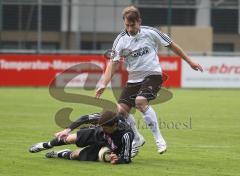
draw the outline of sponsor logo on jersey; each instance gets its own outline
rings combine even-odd
[[[150,48],[146,47],[142,47],[144,48],[140,48],[136,50],[132,51],[131,56],[133,57],[137,57],[142,56],[146,54],[150,53]]]

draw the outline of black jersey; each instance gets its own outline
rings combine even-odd
[[[131,155],[132,143],[134,136],[134,134],[132,130],[129,125],[125,122],[121,120],[119,120],[118,125],[118,129],[114,132],[111,134],[104,134],[104,137],[107,141],[109,147],[113,152],[114,153],[118,155],[118,159],[119,158],[117,163],[127,163],[131,162]]]
[[[77,133],[76,145],[79,147],[94,146],[95,146],[95,148],[94,153],[92,150],[90,155],[94,155],[96,156],[92,158],[96,158],[98,153],[102,146],[106,146],[110,148],[112,152],[116,154],[117,155],[119,159],[118,159],[117,163],[121,164],[122,163],[130,163],[131,161],[131,151],[132,143],[134,136],[134,134],[132,130],[128,124],[123,120],[125,119],[119,119],[117,122],[118,127],[116,131],[115,131],[111,134],[105,134],[101,126],[97,125],[90,128],[80,129]],[[82,123],[84,118],[85,123],[86,122],[90,122],[86,119],[89,119],[89,116],[83,116],[81,121],[78,118],[78,122],[74,124],[76,125]],[[94,115],[94,119],[95,119],[100,117],[98,115]],[[87,160],[84,156],[82,160]],[[88,156],[87,156],[88,159],[90,157]],[[75,125],[70,125],[73,126]]]

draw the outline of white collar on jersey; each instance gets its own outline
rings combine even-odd
[[[134,37],[136,37],[140,34],[141,30],[140,28],[138,32],[135,36],[130,35],[126,29],[125,30],[126,34],[130,37],[136,38]]]

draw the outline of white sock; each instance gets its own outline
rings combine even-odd
[[[148,106],[147,110],[143,113],[142,114],[146,124],[149,126],[153,134],[155,141],[160,143],[162,145],[166,145],[166,143],[163,137],[162,136],[160,131],[158,122],[157,117],[155,112],[151,106]]]
[[[135,120],[133,116],[134,115],[129,114],[127,118],[126,117],[126,122],[130,125],[134,133],[134,140],[139,140],[139,139],[141,135],[138,130],[136,124]]]

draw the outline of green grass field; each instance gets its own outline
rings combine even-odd
[[[153,106],[159,116],[161,123],[161,130],[168,144],[168,152],[163,155],[158,155],[152,135],[149,129],[146,129],[139,113],[134,114],[138,121],[140,130],[146,140],[146,144],[142,147],[138,156],[134,159],[132,164],[126,165],[111,165],[106,163],[96,162],[82,162],[57,159],[47,159],[44,157],[45,151],[34,154],[28,152],[28,148],[33,144],[42,141],[49,140],[55,132],[62,130],[54,123],[54,116],[57,111],[64,107],[70,107],[75,108],[70,118],[75,119],[77,116],[100,111],[100,108],[78,104],[61,102],[54,99],[49,95],[48,89],[42,88],[0,88],[0,95],[1,99],[0,104],[0,176],[50,176],[73,175],[83,176],[94,175],[107,176],[126,175],[137,176],[164,175],[185,176],[196,175],[200,176],[213,175],[239,175],[240,171],[239,162],[240,164],[240,90],[208,90],[174,89],[172,90],[174,97],[168,102]],[[81,89],[74,89],[73,92],[91,95],[95,92]],[[113,99],[110,90],[104,93],[104,98]],[[74,145],[69,148],[75,148]]]

